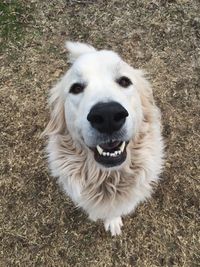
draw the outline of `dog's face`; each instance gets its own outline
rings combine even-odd
[[[83,44],[70,42],[66,44],[71,57],[72,66],[62,80],[63,86],[64,108],[66,125],[73,140],[82,144],[94,158],[95,162],[101,167],[106,168],[119,168],[126,161],[129,142],[134,136],[138,132],[139,126],[143,118],[141,99],[139,91],[137,87],[138,83],[138,71],[132,68],[126,63],[114,52],[105,50],[98,51],[91,47]]]

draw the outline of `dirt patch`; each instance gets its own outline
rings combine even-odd
[[[199,245],[198,241],[199,231],[199,144],[200,40],[200,6],[199,1],[176,0],[172,1],[130,1],[126,0],[96,1],[55,0],[47,1],[27,0],[29,1],[4,1],[1,5],[1,53],[0,57],[1,75],[1,165],[1,198],[0,229],[1,241],[0,266],[148,266],[199,266]],[[134,214],[126,217],[122,236],[114,238],[104,232],[103,225],[90,222],[82,211],[76,209],[70,200],[63,194],[49,174],[43,152],[44,142],[39,137],[48,119],[47,96],[50,88],[67,69],[67,59],[64,43],[67,39],[88,42],[99,48],[110,48],[121,54],[123,58],[133,66],[146,69],[153,84],[155,97],[158,105],[162,109],[164,127],[163,131],[166,142],[166,161],[163,179],[153,197],[150,201],[139,206]]]

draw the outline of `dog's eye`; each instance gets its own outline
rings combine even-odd
[[[78,83],[74,83],[71,87],[69,92],[73,94],[78,94],[82,92],[83,92],[83,91],[85,87],[85,85],[83,84]]]
[[[130,86],[132,83],[130,79],[125,76],[120,77],[118,80],[117,78],[117,83],[122,87],[126,88]]]

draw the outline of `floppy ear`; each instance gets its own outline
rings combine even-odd
[[[73,42],[67,41],[66,43],[66,47],[69,53],[69,62],[72,63],[80,56],[86,53],[90,53],[95,51],[97,50],[93,47],[87,44],[82,43],[78,42]]]
[[[159,110],[155,104],[154,100],[153,93],[151,85],[144,75],[146,74],[144,71],[140,70],[134,70],[137,72],[135,72],[137,79],[137,85],[136,85],[139,91],[142,105],[144,114],[144,120],[148,122],[152,122],[154,119],[159,117],[160,119],[160,114]]]
[[[139,90],[140,94],[142,98],[143,101],[144,99],[150,103],[148,104],[154,104],[153,92],[152,89],[151,85],[145,76],[146,76],[146,73],[142,70],[135,70],[135,71],[137,78],[137,87]]]
[[[50,120],[43,133],[42,132],[42,136],[49,135],[59,134],[63,133],[66,127],[65,116],[64,107],[64,103],[61,90],[62,88],[62,81],[61,81],[52,89],[51,90],[49,102],[49,104],[51,111]]]

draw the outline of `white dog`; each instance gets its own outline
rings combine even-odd
[[[160,113],[154,102],[151,88],[142,71],[134,69],[126,63],[114,52],[105,50],[98,51],[87,44],[67,42],[66,46],[69,52],[72,66],[57,85],[52,89],[50,98],[51,114],[50,121],[45,131],[49,138],[47,148],[49,163],[53,176],[58,177],[58,181],[77,206],[83,208],[92,220],[103,219],[106,230],[110,230],[112,235],[120,234],[122,223],[121,217],[133,211],[138,204],[148,198],[152,192],[152,184],[158,180],[162,168],[163,148],[163,143],[160,130]]]

